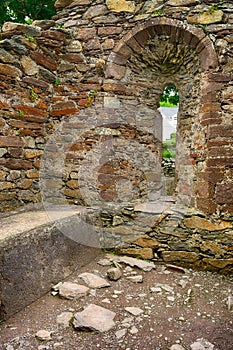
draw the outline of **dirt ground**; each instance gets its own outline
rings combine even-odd
[[[77,300],[69,300],[60,298],[49,293],[0,325],[0,350],[48,350],[52,349],[63,350],[121,350],[169,350],[174,343],[188,350],[197,339],[204,338],[215,347],[197,349],[233,350],[233,308],[229,304],[230,296],[233,292],[233,281],[222,276],[204,272],[197,272],[186,269],[179,271],[163,265],[156,265],[155,269],[145,272],[135,267],[131,268],[125,264],[121,264],[123,275],[118,281],[110,281],[110,287],[93,290],[90,295]],[[110,331],[102,333],[87,331],[75,330],[71,323],[66,329],[56,323],[56,317],[65,311],[75,312],[80,311],[89,304],[95,304],[115,312],[115,326]],[[106,272],[110,267],[98,264],[99,260],[105,258],[106,254],[102,253],[99,257],[69,277],[67,281],[80,283],[78,275],[83,272],[91,272],[107,279]],[[39,341],[35,335],[41,329],[52,332],[51,341]],[[133,316],[124,309],[129,306],[141,308],[143,312],[138,316]],[[131,282],[127,277],[141,274],[144,278],[142,283]]]

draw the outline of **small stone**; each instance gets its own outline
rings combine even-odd
[[[184,347],[178,344],[175,344],[171,346],[170,349],[171,350],[185,350]]]
[[[138,259],[130,257],[124,256],[118,258],[118,261],[129,265],[132,267],[135,266],[143,270],[144,271],[149,271],[155,268],[155,264],[152,262],[148,262]]]
[[[102,259],[98,261],[98,264],[102,266],[111,266],[112,264],[110,260],[108,259]]]
[[[63,282],[59,287],[59,295],[64,298],[72,300],[75,299],[80,298],[87,295],[89,292],[89,288],[85,286],[75,283],[67,282]]]
[[[138,330],[136,326],[134,326],[130,329],[130,333],[133,334],[137,334],[138,332]]]
[[[181,279],[178,283],[178,285],[179,285],[183,288],[185,288],[188,282],[189,281],[185,280]]]
[[[117,267],[113,267],[111,268],[107,271],[107,275],[110,280],[116,281],[120,279],[122,275],[121,269]]]
[[[79,275],[79,279],[80,278],[89,286],[87,287],[94,288],[99,288],[110,287],[110,284],[103,278],[94,274],[90,273],[83,273]]]
[[[65,328],[69,327],[70,321],[72,320],[73,314],[72,312],[64,312],[59,315],[58,315],[56,320],[57,324],[63,326]]]
[[[36,338],[37,338],[42,341],[48,341],[52,339],[51,336],[51,332],[44,330],[39,330],[36,334]]]
[[[194,350],[212,350],[214,349],[214,345],[210,343],[210,342],[203,338],[199,339],[198,339],[192,344],[191,345],[191,349]]]
[[[14,347],[11,345],[7,345],[6,348],[6,350],[14,350]]]
[[[128,276],[127,279],[135,283],[142,283],[143,281],[143,276],[141,275],[137,275],[133,276]]]
[[[138,316],[143,313],[143,310],[141,308],[135,307],[126,307],[125,310],[131,314],[135,316]]]
[[[87,329],[95,331],[103,332],[108,331],[115,326],[115,324],[113,320],[116,314],[113,312],[109,310],[94,304],[90,304],[81,312],[79,312],[74,315],[74,319],[73,324],[76,329]]]
[[[119,339],[125,336],[125,335],[127,331],[127,329],[122,329],[118,331],[115,333],[117,339]]]

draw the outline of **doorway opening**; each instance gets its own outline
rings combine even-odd
[[[175,171],[176,163],[175,165],[176,153],[176,144],[177,118],[179,106],[179,95],[178,91],[173,84],[166,85],[160,98],[160,105],[159,110],[162,116],[162,168],[163,190],[163,195],[168,196],[174,196],[175,192]]]

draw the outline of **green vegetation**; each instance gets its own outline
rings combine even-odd
[[[30,89],[30,92],[29,99],[33,101],[37,99],[38,97],[38,96],[34,90],[32,89]]]
[[[167,85],[164,89],[163,95],[160,98],[160,106],[165,107],[173,107],[178,106],[179,102],[179,97],[177,89],[172,85]]]
[[[162,146],[162,157],[165,158],[175,158],[176,146],[176,133],[172,133],[171,136],[171,138],[169,140],[163,141]]]
[[[54,6],[55,0],[21,0],[23,1],[15,0],[2,0],[0,10],[0,26],[7,21],[23,23],[31,24],[33,20],[50,19],[56,12]]]

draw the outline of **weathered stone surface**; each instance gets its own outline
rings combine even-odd
[[[138,316],[142,314],[143,312],[144,311],[140,308],[136,307],[125,307],[125,310],[134,316]]]
[[[135,10],[135,5],[134,1],[120,0],[106,0],[106,3],[109,10],[116,12],[128,12],[133,13]]]
[[[79,275],[79,279],[80,278],[89,286],[87,287],[94,288],[99,288],[110,287],[110,284],[103,278],[94,274],[90,273],[83,273]]]
[[[134,258],[125,256],[122,256],[117,259],[118,261],[124,263],[133,267],[134,266],[135,266],[143,270],[144,271],[149,271],[156,267],[155,266],[153,262],[148,262]]]
[[[34,21],[33,21],[32,25],[35,26],[39,27],[44,30],[45,30],[53,26],[55,26],[55,21],[53,20],[36,20]]]
[[[223,11],[219,10],[217,10],[213,12],[207,12],[191,15],[187,18],[188,23],[195,24],[207,24],[218,23],[222,21],[223,15]]]
[[[214,224],[208,220],[207,219],[196,216],[192,216],[194,217],[184,219],[184,223],[186,226],[186,227],[202,229],[202,230],[215,231],[223,230],[227,228],[231,228],[232,226],[230,223],[224,222],[223,221],[219,224]]]
[[[65,7],[69,5],[74,1],[72,0],[57,0],[54,5],[56,8],[61,8]]]
[[[143,281],[143,276],[141,275],[136,275],[134,276],[130,276],[126,277],[127,279],[135,283],[142,283]]]
[[[167,3],[168,5],[173,6],[190,6],[195,5],[199,3],[199,0],[169,0]]]
[[[233,265],[233,259],[220,259],[208,258],[204,258],[203,261],[206,262],[206,263],[211,265],[216,268],[221,269],[222,269],[229,265]]]
[[[166,251],[162,252],[162,259],[166,262],[179,262],[188,263],[192,263],[196,262],[199,258],[197,253],[193,252],[179,251]]]
[[[142,259],[152,259],[154,257],[152,248],[122,248],[120,251],[122,252],[120,253],[131,256],[136,256]]]
[[[207,340],[203,338],[199,339],[198,339],[192,344],[191,345],[191,350],[214,350],[214,345],[212,344]]]
[[[80,298],[87,295],[89,292],[89,288],[85,286],[76,283],[68,282],[62,282],[58,287],[59,295],[64,298],[69,299],[71,300]]]
[[[61,314],[57,316],[56,321],[58,325],[63,327],[64,328],[65,328],[69,327],[71,321],[73,317],[73,313],[71,312],[62,312]]]
[[[142,236],[134,240],[133,243],[142,247],[157,248],[159,247],[159,242],[154,238],[152,238],[148,236],[144,235],[145,236]]]
[[[82,312],[79,312],[74,315],[74,319],[73,324],[76,329],[88,329],[93,331],[104,332],[108,331],[115,326],[115,324],[113,320],[115,316],[115,313],[109,310],[94,304],[91,304],[85,308]]]
[[[2,74],[6,76],[9,76],[14,78],[18,78],[22,77],[22,71],[16,67],[11,65],[5,64],[0,63],[0,74]]]
[[[36,334],[36,336],[39,340],[44,341],[48,341],[52,339],[51,335],[52,333],[52,332],[44,330],[39,330]]]
[[[36,63],[31,59],[27,56],[23,56],[21,60],[21,63],[25,73],[26,74],[30,76],[30,75],[34,75],[38,73],[39,71],[39,69]]]
[[[122,273],[120,268],[118,267],[113,267],[109,269],[108,268],[107,275],[110,280],[116,281],[122,277]]]

